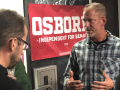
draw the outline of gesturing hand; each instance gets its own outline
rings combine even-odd
[[[110,90],[114,87],[114,83],[113,80],[110,79],[108,75],[107,76],[105,69],[103,72],[103,76],[105,77],[105,81],[104,82],[94,81],[94,84],[90,85],[92,86],[92,90]],[[97,84],[99,85],[94,85]]]
[[[66,84],[68,89],[71,90],[82,90],[83,89],[83,85],[80,80],[74,80],[73,77],[73,73],[74,72],[70,71],[70,76]]]

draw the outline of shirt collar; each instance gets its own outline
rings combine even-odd
[[[106,44],[111,45],[111,44],[115,44],[115,41],[113,35],[111,34],[112,33],[107,30],[105,31],[109,34],[108,39],[106,43]],[[87,44],[90,44],[94,42],[89,38],[91,37],[87,37]]]

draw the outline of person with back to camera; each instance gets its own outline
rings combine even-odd
[[[32,86],[29,79],[25,69],[25,67],[21,59],[20,60],[15,66],[13,69],[7,69],[8,71],[8,77],[9,77],[15,80],[21,84],[23,86],[24,90],[32,90]]]
[[[0,90],[24,90],[21,84],[19,83],[15,80],[7,76],[8,74],[7,69],[10,69],[14,67],[19,61],[22,53],[23,53],[23,49],[26,50],[27,42],[26,44],[26,39],[28,31],[26,26],[25,23],[25,18],[17,13],[18,12],[6,9],[0,9]]]
[[[103,4],[93,2],[95,3],[92,3],[85,5],[83,12],[83,20],[84,28],[88,36],[87,38],[74,44],[73,48],[72,48],[69,60],[64,74],[64,84],[63,89],[66,90],[114,90],[116,77],[119,75],[120,69],[120,38],[116,37],[109,32],[110,31],[105,30],[105,25],[107,20],[106,17],[106,10]]]

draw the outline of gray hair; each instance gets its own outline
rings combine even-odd
[[[84,10],[89,9],[94,9],[96,13],[97,12],[100,12],[101,15],[106,17],[106,9],[104,5],[100,3],[92,2],[94,3],[92,3],[85,5]]]

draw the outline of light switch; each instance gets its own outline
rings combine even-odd
[[[51,66],[36,68],[34,68],[34,77],[35,85],[35,89],[37,89],[41,87],[42,86],[47,85],[51,85],[52,86],[54,90],[58,90],[57,87],[57,74],[56,65],[51,65]]]

